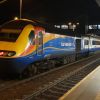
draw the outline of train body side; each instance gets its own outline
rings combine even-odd
[[[48,59],[57,58],[63,56],[69,55],[71,54],[75,54],[75,38],[73,37],[62,35],[55,34],[51,33],[43,32],[45,31],[41,28],[39,27],[35,27],[31,28],[33,27],[29,25],[25,27],[19,37],[15,43],[4,42],[2,42],[2,46],[5,43],[5,46],[3,46],[0,49],[2,50],[15,51],[16,53],[16,55],[11,57],[5,57],[1,56],[0,59],[0,65],[1,65],[0,69],[1,73],[5,73],[5,72],[9,74],[10,73],[20,73],[29,65],[35,62],[45,60],[43,59]],[[35,38],[31,41],[34,41],[34,44],[30,43],[30,41],[29,37],[31,33],[31,31],[35,31],[33,33]],[[10,47],[7,47],[8,45]],[[24,37],[25,34],[25,39]],[[7,43],[7,46],[6,45]]]
[[[14,42],[4,41],[0,41],[0,73],[9,74],[19,74],[23,72],[29,65],[34,64],[38,62],[42,62],[44,60],[59,59],[57,58],[61,59],[65,57],[66,58],[72,56],[76,57],[75,56],[76,54],[79,56],[83,56],[85,53],[86,55],[89,54],[91,52],[93,52],[100,51],[100,40],[92,37],[75,37],[64,35],[57,34],[55,33],[51,33],[45,32],[45,29],[41,27],[32,25],[33,24],[27,24],[29,25],[25,25],[25,26],[20,33],[18,39]],[[14,52],[15,54],[11,56],[10,56],[7,54],[7,56],[5,56],[6,53],[9,53],[10,54]],[[17,31],[19,31],[18,29]],[[15,33],[15,30],[14,31]]]
[[[54,57],[55,58],[59,56],[64,56],[72,54],[76,53],[75,52],[75,38],[74,37],[62,35],[50,33],[46,33],[43,37],[44,38],[43,41],[44,41],[43,48],[43,52],[45,56],[43,57],[52,57],[50,58]]]

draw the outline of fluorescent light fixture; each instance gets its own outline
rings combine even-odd
[[[100,7],[100,0],[95,0],[99,7]]]
[[[6,1],[8,0],[1,0],[0,3],[1,4],[5,2]]]

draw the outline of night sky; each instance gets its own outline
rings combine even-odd
[[[23,0],[22,9],[22,17],[24,18],[33,19],[37,19],[43,22],[50,23],[65,23],[67,20],[78,19],[81,17],[85,17],[88,18],[89,21],[93,21],[95,22],[99,21],[100,23],[100,9],[95,1],[96,0]],[[10,20],[14,18],[14,16],[18,16],[19,18],[19,6],[20,0],[4,0],[6,2],[0,3],[0,24],[4,23],[6,21]],[[4,1],[2,0],[0,0],[0,1]]]

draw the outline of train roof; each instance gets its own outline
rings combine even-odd
[[[36,22],[31,20],[25,19],[20,19],[16,20],[12,20],[8,22],[7,22],[0,26],[0,28],[14,28],[12,29],[16,28],[21,29],[27,25],[29,24],[36,25]]]

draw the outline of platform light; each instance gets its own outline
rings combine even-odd
[[[73,28],[76,28],[76,26],[77,25],[73,24]]]
[[[92,26],[90,25],[89,24],[88,29],[92,29]]]
[[[19,18],[18,17],[14,17],[14,20],[18,20]]]
[[[54,25],[55,28],[60,28],[60,25]]]
[[[60,28],[60,25],[57,25],[57,28]]]
[[[56,27],[56,25],[53,26]]]
[[[77,22],[76,25],[79,25],[79,22]]]
[[[68,29],[68,25],[61,25],[61,29]]]
[[[73,31],[76,29],[76,25],[74,24],[72,25]]]
[[[100,29],[100,25],[98,25],[98,29]]]
[[[68,25],[71,25],[73,23],[69,22]]]
[[[91,29],[98,29],[98,25],[89,25],[88,28]]]

